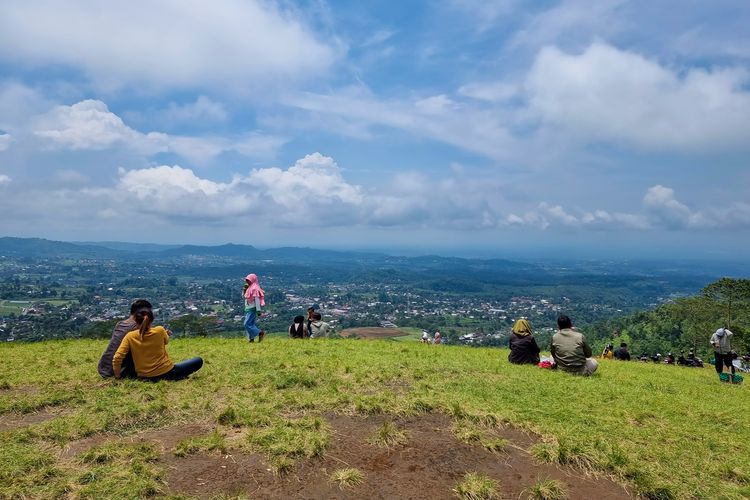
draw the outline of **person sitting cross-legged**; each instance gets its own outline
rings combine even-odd
[[[165,347],[169,340],[170,333],[162,326],[151,327],[154,317],[151,306],[138,309],[134,316],[138,328],[126,334],[114,355],[112,363],[115,378],[121,378],[122,363],[126,356],[131,352],[138,378],[154,381],[163,379],[170,380],[177,380],[185,378],[202,367],[203,361],[199,356],[176,364],[171,361]]]
[[[539,355],[540,350],[534,338],[532,328],[528,320],[524,319],[518,319],[515,323],[512,329],[509,344],[510,352],[508,356],[509,362],[516,364],[537,364],[541,361]]]
[[[558,328],[558,332],[553,335],[551,347],[551,352],[557,367],[567,372],[588,376],[594,373],[598,369],[598,364],[596,360],[592,358],[592,351],[583,334],[574,329],[570,318],[564,315],[560,315],[557,320]]]

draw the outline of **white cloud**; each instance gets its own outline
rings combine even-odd
[[[34,134],[49,141],[56,147],[77,150],[103,150],[119,147],[123,147],[147,156],[162,152],[173,152],[198,163],[204,163],[227,151],[235,151],[244,155],[265,158],[272,157],[275,152],[286,140],[276,136],[268,136],[258,133],[251,133],[230,139],[219,137],[198,137],[171,135],[159,132],[142,133],[126,125],[120,117],[110,111],[104,102],[96,100],[86,100],[69,106],[58,106],[48,113],[38,117],[34,125]]]
[[[218,123],[226,121],[228,114],[223,104],[214,101],[203,95],[199,95],[194,102],[180,105],[173,102],[160,114],[164,115],[164,119],[171,123],[198,122],[205,122]]]
[[[632,229],[643,230],[652,227],[643,215],[620,213],[613,213],[600,209],[589,212],[581,210],[571,213],[560,205],[551,205],[543,201],[534,209],[519,215],[512,213],[507,215],[501,224],[511,226],[529,226],[538,228],[543,230],[552,227],[573,227],[592,230],[613,230]]]
[[[461,86],[458,90],[459,94],[470,98],[492,102],[500,103],[516,97],[519,92],[519,86],[504,82],[482,82],[478,83],[472,83]]]
[[[258,225],[287,226],[338,225],[354,221],[359,217],[358,211],[364,203],[361,188],[347,183],[341,175],[339,168],[333,160],[318,153],[314,153],[305,157],[286,170],[273,167],[253,170],[246,176],[237,175],[229,182],[223,183],[200,178],[191,170],[176,166],[164,166],[126,171],[121,169],[117,189],[131,193],[139,200],[138,209],[174,218],[215,219],[240,216],[255,218]]]
[[[617,10],[630,0],[598,0],[594,2],[587,0],[563,0],[558,4],[534,17],[512,37],[511,46],[525,45],[536,48],[546,44],[556,44],[563,40],[578,39],[587,45],[594,35],[601,37],[619,30],[623,21]]]
[[[712,221],[703,214],[699,212],[694,212],[686,205],[680,202],[675,198],[673,189],[659,185],[657,185],[648,189],[643,201],[644,206],[657,221],[669,228],[681,228],[693,226],[708,226],[717,225],[717,221]]]
[[[10,146],[12,139],[11,135],[6,133],[0,133],[0,152],[3,151],[7,150]]]
[[[466,14],[475,22],[476,29],[481,32],[489,29],[500,18],[511,13],[520,2],[517,0],[496,0],[492,1],[482,0],[448,0],[447,5],[453,9]]]
[[[352,124],[351,129],[358,131],[373,125],[380,125],[406,131],[418,137],[425,137],[449,144],[493,158],[505,158],[515,153],[516,139],[511,136],[504,119],[507,114],[501,109],[489,109],[485,106],[456,102],[443,94],[413,98],[409,100],[379,100],[363,90],[347,88],[335,94],[325,95],[309,93],[299,93],[285,97],[285,104],[313,113],[337,116],[345,119]]]
[[[78,69],[102,89],[114,89],[123,86],[137,86],[140,92],[153,88],[220,88],[240,91],[324,75],[342,52],[337,40],[323,41],[310,29],[296,12],[279,8],[277,4],[258,0],[221,0],[209,4],[196,0],[178,2],[142,0],[110,4],[103,8],[94,8],[86,0],[73,0],[63,4],[52,0],[31,2],[10,0],[2,3],[0,10],[0,59],[33,67],[64,66]]]
[[[386,41],[390,39],[396,32],[392,30],[382,29],[377,31],[365,39],[359,46],[363,48],[381,44]]]
[[[521,214],[510,213],[500,223],[511,226],[528,226],[546,229],[550,227],[561,226],[601,230],[657,230],[664,229],[673,230],[696,229],[743,229],[750,228],[750,204],[743,202],[724,201],[701,211],[692,209],[677,199],[673,188],[657,185],[649,188],[642,201],[644,213],[613,213],[600,209],[590,211],[577,210],[573,213],[559,205],[551,205],[543,201],[534,209]]]
[[[117,144],[128,144],[140,149],[155,152],[164,147],[165,138],[163,134],[144,135],[125,125],[121,118],[110,112],[105,103],[95,100],[85,100],[70,106],[58,106],[37,121],[35,135],[49,139],[55,143],[73,149],[100,150],[109,148]]]
[[[11,182],[11,178],[8,176],[4,174],[0,174],[0,186],[7,184],[8,184]]]
[[[528,76],[527,89],[530,109],[546,125],[586,141],[604,141],[650,149],[687,151],[732,148],[746,148],[750,142],[750,94],[746,87],[750,79],[747,71],[736,69],[692,69],[680,74],[638,54],[620,50],[602,43],[595,43],[579,55],[566,54],[553,47],[547,47],[540,52]]]

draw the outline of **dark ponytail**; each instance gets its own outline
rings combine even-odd
[[[139,328],[139,333],[142,341],[143,337],[149,330],[154,318],[153,313],[150,309],[143,311],[139,311],[136,317],[136,320],[141,320]]]

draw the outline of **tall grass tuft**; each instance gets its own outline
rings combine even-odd
[[[528,495],[531,500],[565,500],[568,496],[564,484],[559,481],[552,479],[546,479],[548,480],[543,480],[536,483],[528,489]]]
[[[353,468],[345,468],[337,470],[330,476],[331,480],[339,484],[341,489],[354,487],[362,483],[364,479],[364,475],[360,470]]]
[[[465,500],[494,500],[499,498],[498,487],[498,483],[485,475],[480,473],[467,473],[462,480],[456,486],[453,490],[460,499]]]
[[[392,421],[385,421],[367,440],[370,444],[381,447],[388,448],[404,444],[407,442],[408,438],[407,432],[399,429]]]

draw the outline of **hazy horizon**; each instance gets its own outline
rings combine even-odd
[[[562,246],[487,248],[409,246],[341,245],[267,244],[249,241],[227,241],[211,243],[203,243],[192,241],[174,241],[168,242],[121,240],[75,240],[48,238],[41,236],[27,237],[85,245],[93,245],[117,248],[124,246],[134,246],[153,247],[157,249],[178,248],[184,245],[192,245],[212,247],[230,244],[239,245],[249,245],[262,250],[266,250],[284,247],[304,248],[347,252],[378,253],[392,256],[415,257],[433,255],[449,258],[503,259],[532,262],[559,262],[610,261],[678,264],[682,265],[693,262],[698,264],[711,265],[721,268],[726,264],[732,269],[750,272],[750,263],[741,256],[724,255],[708,252],[702,254],[694,253],[689,254],[648,252],[605,251]],[[0,235],[0,237],[20,237],[13,235]]]

